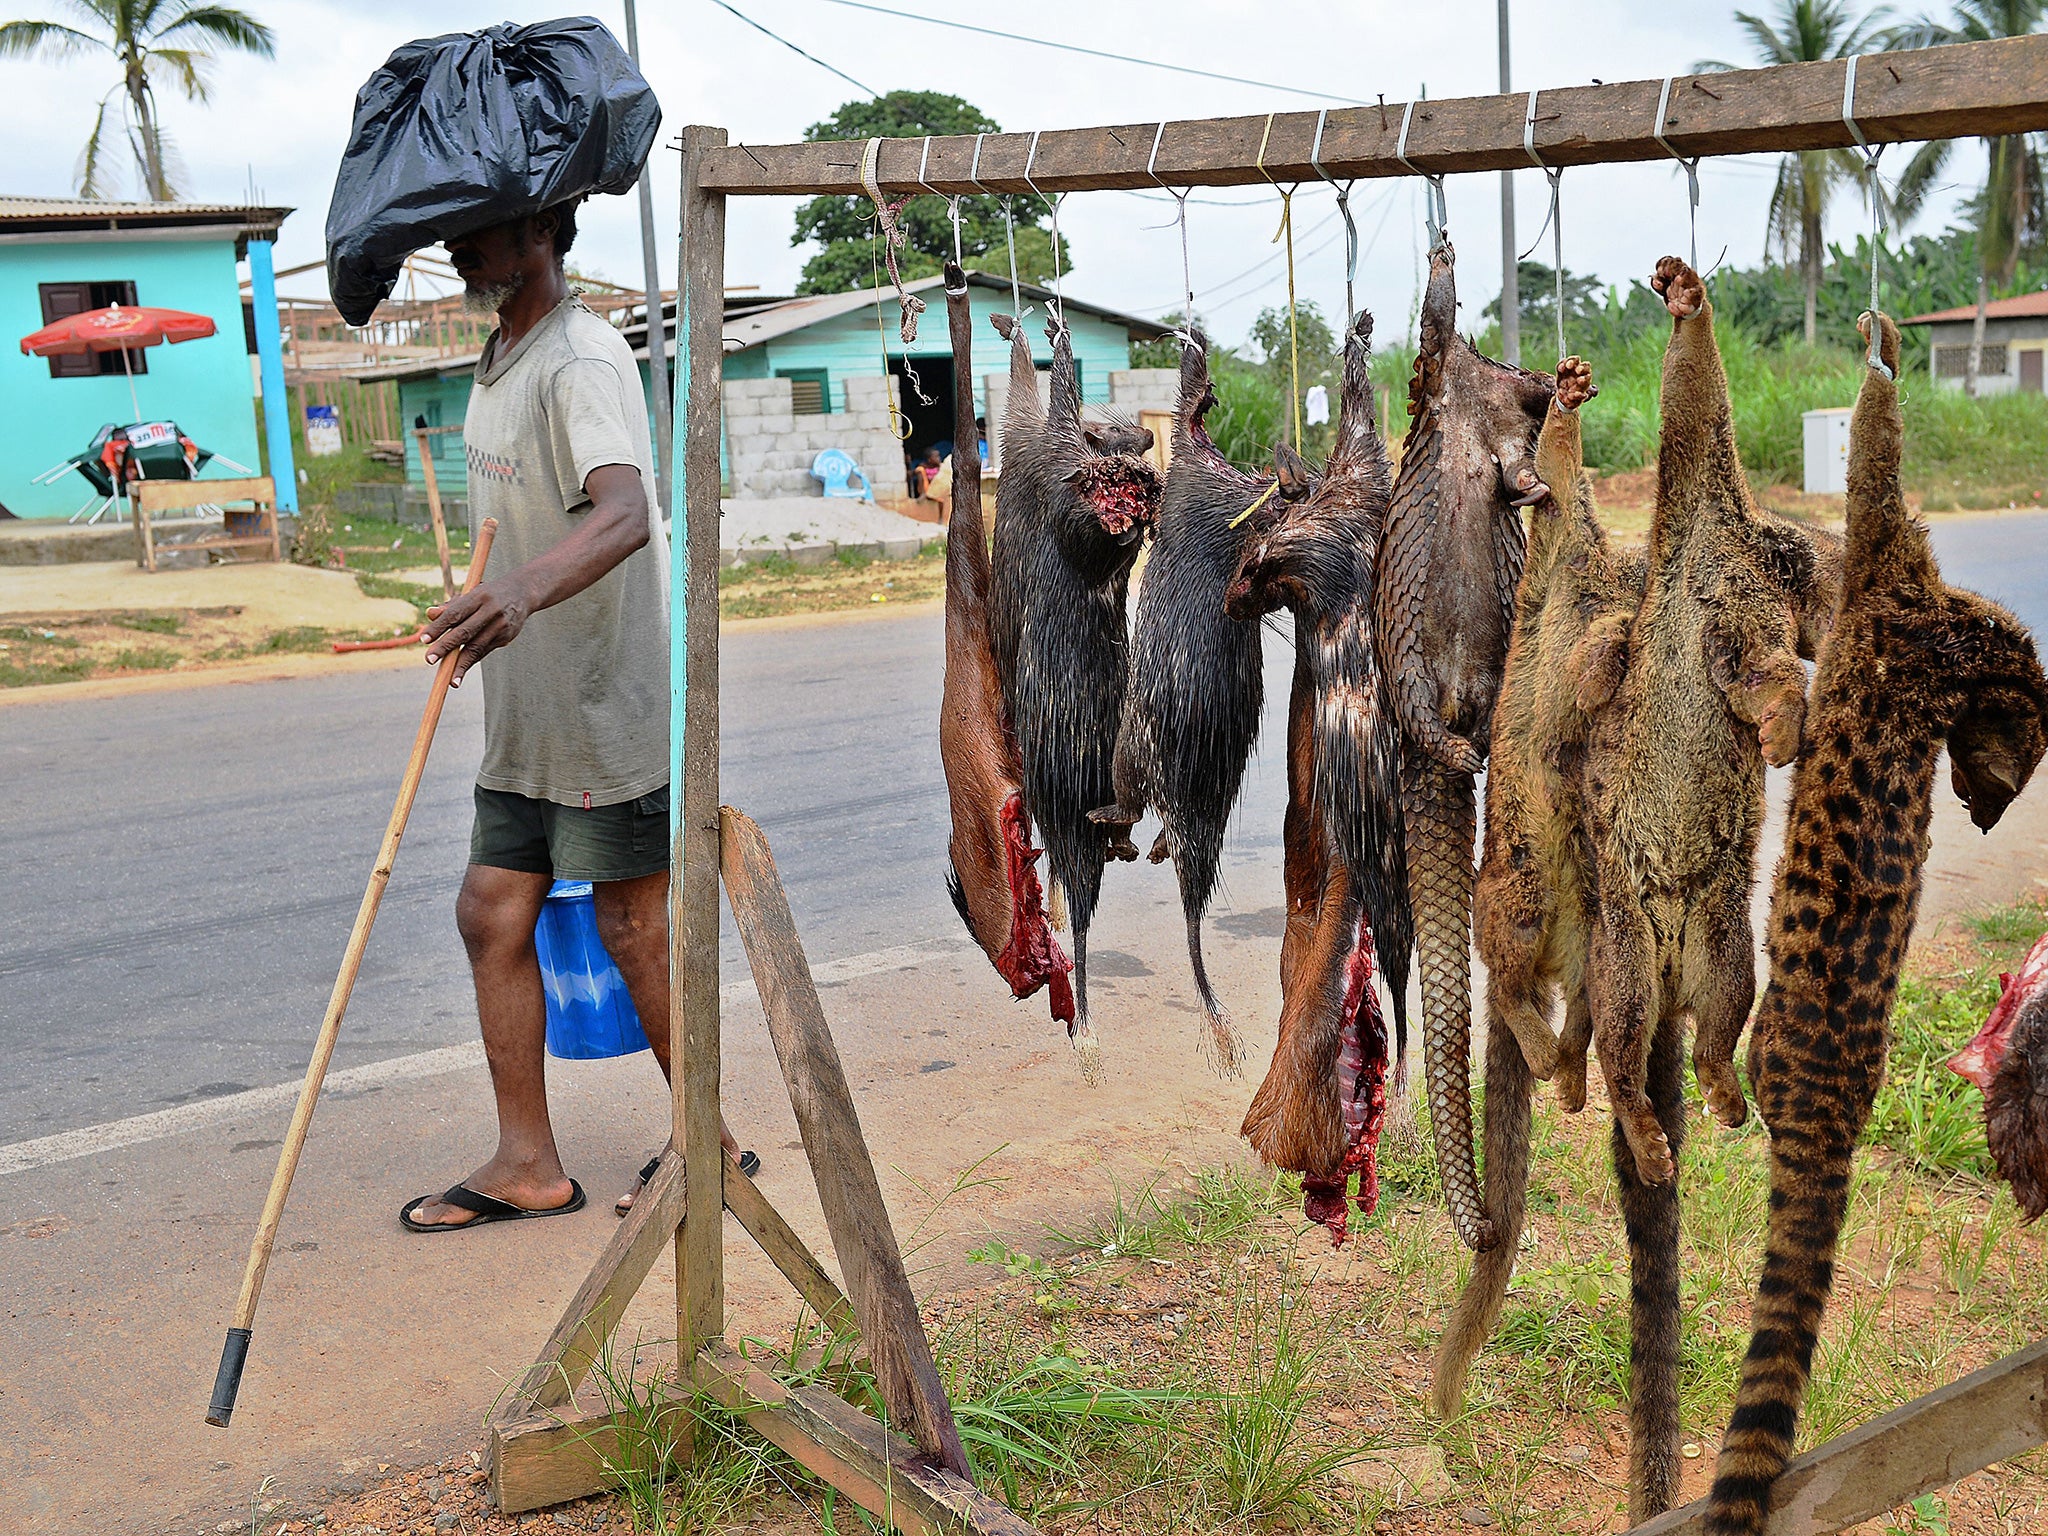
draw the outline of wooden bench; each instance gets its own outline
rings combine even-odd
[[[272,562],[282,559],[276,512],[274,479],[265,475],[249,477],[195,480],[138,480],[127,485],[136,533],[138,564],[153,574],[157,569],[157,554],[151,524],[153,515],[240,502],[253,504],[257,532],[237,533],[234,528],[238,513],[227,512],[224,534],[173,546],[178,550],[262,548]]]

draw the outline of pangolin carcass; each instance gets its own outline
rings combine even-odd
[[[1503,669],[1526,542],[1516,500],[1534,487],[1533,449],[1553,391],[1550,377],[1489,360],[1457,333],[1454,253],[1446,240],[1432,253],[1410,395],[1411,416],[1377,565],[1377,636],[1399,730],[1407,865],[1422,979],[1425,1075],[1433,1135],[1450,1214],[1463,1241],[1477,1251],[1493,1246],[1498,1234],[1483,1209],[1475,1168],[1470,1091],[1470,928],[1476,823],[1474,776],[1485,763],[1491,718]]]
[[[1158,509],[1162,479],[1145,454],[1152,433],[1125,421],[1084,422],[1070,334],[1056,318],[1048,330],[1052,345],[1049,405],[1042,408],[1028,340],[1019,321],[999,314],[992,321],[1011,346],[1010,388],[1003,423],[1003,465],[993,542],[991,611],[995,661],[1008,723],[1018,745],[1024,811],[1045,847],[1049,869],[1072,925],[1075,1010],[1068,1029],[1091,1081],[1098,1071],[1099,1047],[1087,1008],[1086,941],[1107,857],[1135,858],[1128,836],[1092,823],[1088,814],[1114,800],[1113,763],[1127,678],[1126,606],[1130,571]]]
[[[1979,1086],[1985,1097],[1987,1141],[1998,1175],[2008,1183],[2027,1221],[2038,1219],[2048,1208],[2048,935],[2041,936],[2016,974],[2001,976],[2001,996],[1982,1029],[1950,1062],[1952,1068]]]
[[[1283,951],[1282,1019],[1273,1062],[1245,1118],[1242,1132],[1265,1160],[1303,1174],[1306,1212],[1343,1240],[1348,1176],[1359,1173],[1358,1204],[1369,1213],[1378,1194],[1373,1158],[1385,1104],[1390,1042],[1374,984],[1377,953],[1405,954],[1411,941],[1398,790],[1398,746],[1378,670],[1372,619],[1374,563],[1391,485],[1386,453],[1374,419],[1369,371],[1372,318],[1361,313],[1346,339],[1339,429],[1326,472],[1301,501],[1262,516],[1226,598],[1231,616],[1250,621],[1282,605],[1294,613],[1297,656],[1295,695],[1290,711],[1289,932]],[[1282,480],[1309,478],[1285,447],[1278,452]]]
[[[1070,962],[1048,925],[1024,803],[1019,748],[1006,719],[990,629],[992,574],[980,493],[980,469],[972,370],[972,324],[966,279],[959,266],[948,263],[945,275],[950,337],[955,359],[954,505],[946,549],[945,668],[939,744],[952,807],[947,886],[961,918],[1020,1000],[1049,985],[1052,1016],[1065,1024],[1075,1019]]]
[[[1207,1019],[1212,1060],[1229,1075],[1241,1070],[1242,1044],[1206,974],[1201,922],[1216,885],[1222,842],[1258,732],[1264,697],[1260,622],[1235,620],[1225,612],[1224,595],[1252,532],[1246,510],[1291,488],[1235,469],[1218,451],[1204,424],[1217,399],[1208,367],[1208,339],[1196,330],[1183,349],[1172,457],[1132,617],[1129,684],[1115,759],[1116,803],[1093,812],[1097,824],[1125,834],[1150,808],[1163,827],[1148,856],[1156,864],[1171,855],[1177,874],[1194,979]]]

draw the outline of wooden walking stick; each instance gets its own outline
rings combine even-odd
[[[229,1326],[206,1420],[212,1426],[227,1428],[235,1406],[265,1273],[310,1123],[373,925],[421,781],[429,751],[461,651],[457,646],[445,655],[438,666],[385,833],[352,929],[251,1247],[238,1300]],[[497,526],[495,519],[484,519],[472,551],[464,592],[480,583]]]

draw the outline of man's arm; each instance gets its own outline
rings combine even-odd
[[[649,540],[649,509],[639,469],[626,463],[593,468],[583,487],[592,504],[576,531],[538,559],[428,610],[426,662],[436,665],[452,643],[464,648],[452,680],[458,687],[466,671],[485,654],[516,639],[531,613],[556,605],[595,583]]]

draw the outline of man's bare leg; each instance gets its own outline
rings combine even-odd
[[[546,1095],[544,1054],[545,1003],[533,932],[552,880],[548,876],[472,864],[468,866],[457,904],[457,921],[472,967],[480,1024],[497,1106],[500,1141],[492,1158],[463,1181],[468,1188],[531,1211],[563,1206],[573,1195],[553,1138]],[[415,1222],[463,1226],[473,1214],[435,1199],[424,1202],[411,1212]]]
[[[668,873],[664,871],[638,879],[595,883],[593,887],[598,934],[625,981],[658,1064],[666,1077],[671,1076],[669,1019],[671,998],[668,935]],[[721,1143],[737,1159],[740,1148],[721,1118]],[[616,1203],[619,1210],[629,1209],[638,1191],[638,1185]]]

